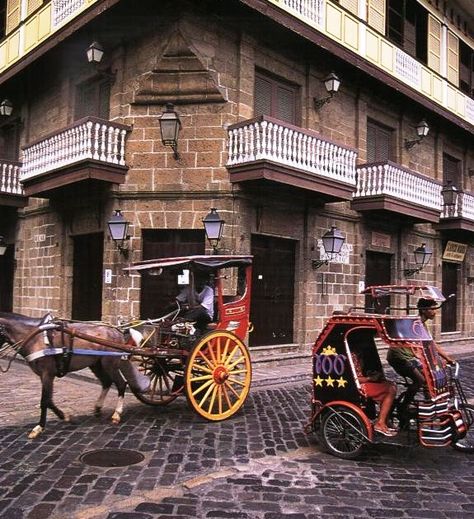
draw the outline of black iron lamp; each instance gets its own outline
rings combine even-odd
[[[427,247],[425,243],[421,243],[423,244],[414,251],[416,268],[410,269],[405,269],[403,274],[407,277],[411,276],[421,271],[429,262],[431,258],[433,251],[428,247]]]
[[[125,220],[121,210],[115,210],[114,213],[108,222],[109,232],[111,237],[114,241],[116,243],[117,247],[122,254],[128,255],[128,247],[126,243],[130,238],[128,234],[128,230],[129,222]]]
[[[459,194],[457,189],[452,182],[452,180],[447,180],[447,183],[443,187],[441,191],[444,206],[448,208],[455,206],[457,201],[458,195]]]
[[[329,95],[323,98],[319,99],[314,98],[314,106],[316,110],[320,109],[328,102],[332,99],[334,95],[338,92],[341,82],[337,75],[332,71],[323,81],[326,89]]]
[[[11,116],[11,115],[13,111],[13,106],[12,102],[8,99],[6,97],[0,104],[0,115],[3,116]]]
[[[329,230],[322,236],[322,240],[323,246],[325,253],[329,258],[322,260],[312,260],[312,268],[317,269],[324,265],[326,265],[329,263],[329,259],[333,259],[335,255],[339,254],[345,241],[344,235],[338,230],[336,226],[332,226],[331,230]]]
[[[213,249],[213,253],[216,254],[218,253],[218,245],[222,235],[224,225],[224,221],[219,215],[216,208],[211,208],[211,210],[203,220],[202,219],[205,230],[206,236],[209,242]]]
[[[101,44],[96,41],[93,41],[86,51],[88,62],[91,63],[99,64],[101,62],[104,55],[104,50]]]
[[[178,136],[182,125],[179,117],[177,113],[174,109],[174,105],[171,103],[166,103],[166,109],[159,118],[160,129],[161,133],[161,139],[164,146],[170,146],[173,150],[175,159],[179,160],[179,154],[177,150],[178,144]]]
[[[0,256],[2,256],[6,253],[7,245],[3,236],[0,236]]]
[[[428,124],[425,119],[424,119],[420,121],[416,127],[416,131],[418,138],[413,140],[409,140],[405,139],[405,148],[408,150],[415,146],[415,145],[420,143],[428,134],[430,129]]]

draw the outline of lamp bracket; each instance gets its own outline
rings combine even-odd
[[[421,136],[420,138],[413,140],[411,140],[405,139],[405,144],[404,144],[406,149],[409,150],[421,142],[422,138]]]
[[[318,269],[324,265],[328,265],[329,263],[328,259],[324,259],[326,260],[312,260],[311,264],[313,269],[314,270]]]
[[[421,267],[417,267],[417,268],[408,269],[404,269],[404,276],[406,277],[410,277],[417,273],[421,271],[422,268]]]
[[[326,103],[330,102],[334,95],[335,94],[329,94],[329,95],[323,98],[319,99],[313,98],[314,106],[315,110],[320,110]]]

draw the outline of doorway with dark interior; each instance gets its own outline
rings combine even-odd
[[[71,313],[72,319],[79,320],[101,320],[102,316],[103,256],[103,233],[93,233],[89,234],[73,236],[73,276],[72,299],[72,309]]]
[[[251,306],[251,319],[254,329],[249,338],[250,346],[289,344],[294,341],[293,333],[294,307],[295,261],[296,244],[294,240],[262,235],[252,235],[251,244],[251,252],[254,257],[253,262],[252,297]]]
[[[7,312],[12,312],[13,308],[13,293],[14,271],[14,245],[8,245],[4,254],[0,256],[0,311]]]
[[[365,286],[367,287],[377,285],[390,285],[392,277],[391,276],[392,254],[373,251],[366,251],[366,267]],[[390,296],[374,299],[369,295],[365,295],[365,312],[382,313],[386,313],[388,308],[390,305]]]
[[[457,331],[457,313],[458,279],[460,267],[460,264],[452,262],[443,261],[442,266],[442,293],[448,300],[443,304],[441,312],[441,332],[453,332]],[[448,297],[453,293],[455,297]]]

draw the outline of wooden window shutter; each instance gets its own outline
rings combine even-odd
[[[380,33],[385,34],[385,18],[386,14],[385,7],[385,0],[367,0],[367,16],[368,24]]]
[[[26,15],[28,16],[41,6],[43,2],[43,0],[28,0],[27,3],[27,11]]]
[[[358,0],[340,0],[339,4],[346,9],[357,16],[358,16]]]
[[[431,15],[428,15],[428,67],[435,71],[439,73],[441,72],[441,39],[442,29],[441,22],[435,18]]]
[[[393,151],[393,129],[381,125],[373,121],[367,121],[367,163],[381,162],[385,162],[392,159]]]
[[[272,115],[272,84],[270,80],[259,75],[255,75],[255,80],[254,105],[254,113],[255,117],[262,115]]]
[[[20,23],[20,0],[8,0],[7,3],[6,28],[6,34],[8,34],[18,27]]]
[[[276,103],[277,101],[276,112],[276,117],[281,120],[295,125],[295,93],[294,89],[286,88],[282,86],[277,86],[277,96]]]
[[[456,86],[458,86],[459,80],[459,39],[452,32],[448,31],[447,44],[447,78],[450,82]]]

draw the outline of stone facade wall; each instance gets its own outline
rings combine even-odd
[[[462,158],[474,169],[474,153],[462,139],[456,143],[440,124],[411,152],[403,147],[404,138],[414,138],[417,115],[364,86],[343,82],[340,93],[318,112],[313,107],[313,98],[322,98],[325,93],[321,80],[330,69],[330,60],[316,49],[310,59],[296,47],[278,45],[260,37],[258,30],[239,31],[235,25],[216,18],[188,14],[176,20],[163,15],[153,25],[153,31],[143,30],[143,36],[114,51],[110,67],[117,71],[111,94],[110,118],[133,127],[127,139],[126,160],[129,169],[125,183],[114,187],[100,207],[100,215],[88,218],[91,209],[77,208],[72,211],[75,228],[54,205],[42,200],[32,200],[22,214],[16,246],[18,263],[15,278],[15,311],[37,316],[47,310],[66,316],[71,313],[72,273],[72,235],[102,230],[104,234],[104,267],[113,270],[112,284],[103,287],[103,319],[109,321],[139,315],[140,276],[123,273],[126,263],[141,260],[142,229],[199,229],[210,207],[218,207],[226,222],[222,244],[223,250],[249,254],[251,234],[265,234],[293,239],[297,241],[295,289],[295,342],[304,347],[312,342],[326,319],[333,311],[363,305],[363,297],[356,295],[365,278],[365,259],[367,249],[393,254],[392,278],[394,283],[404,282],[402,270],[413,265],[412,251],[424,242],[435,250],[431,264],[416,276],[416,281],[441,286],[441,237],[431,226],[379,221],[351,210],[349,203],[320,204],[315,196],[314,203],[298,199],[260,195],[254,198],[239,186],[230,184],[227,168],[227,126],[253,116],[253,88],[256,69],[266,70],[300,86],[302,126],[319,131],[324,137],[359,150],[358,163],[364,163],[367,155],[367,117],[397,129],[396,159],[401,165],[437,179],[442,180],[442,155],[444,150]],[[67,125],[73,118],[71,98],[75,85],[90,73],[83,64],[79,68],[55,69],[47,84],[28,99],[29,114],[23,142],[30,142]],[[181,55],[183,67],[192,59],[192,79],[178,86],[174,101],[182,123],[177,162],[171,152],[161,144],[158,119],[162,112],[170,78],[166,71],[179,61]],[[316,271],[311,268],[311,260],[319,258],[317,240],[334,224],[346,235],[347,263],[333,263]],[[130,222],[130,256],[125,261],[108,236],[106,222],[112,210],[119,207]],[[461,293],[462,336],[474,336],[473,311],[469,303],[474,297],[471,247],[468,283]],[[390,247],[382,247],[372,238],[375,231],[390,235]],[[473,179],[464,174],[465,188],[473,188]]]

